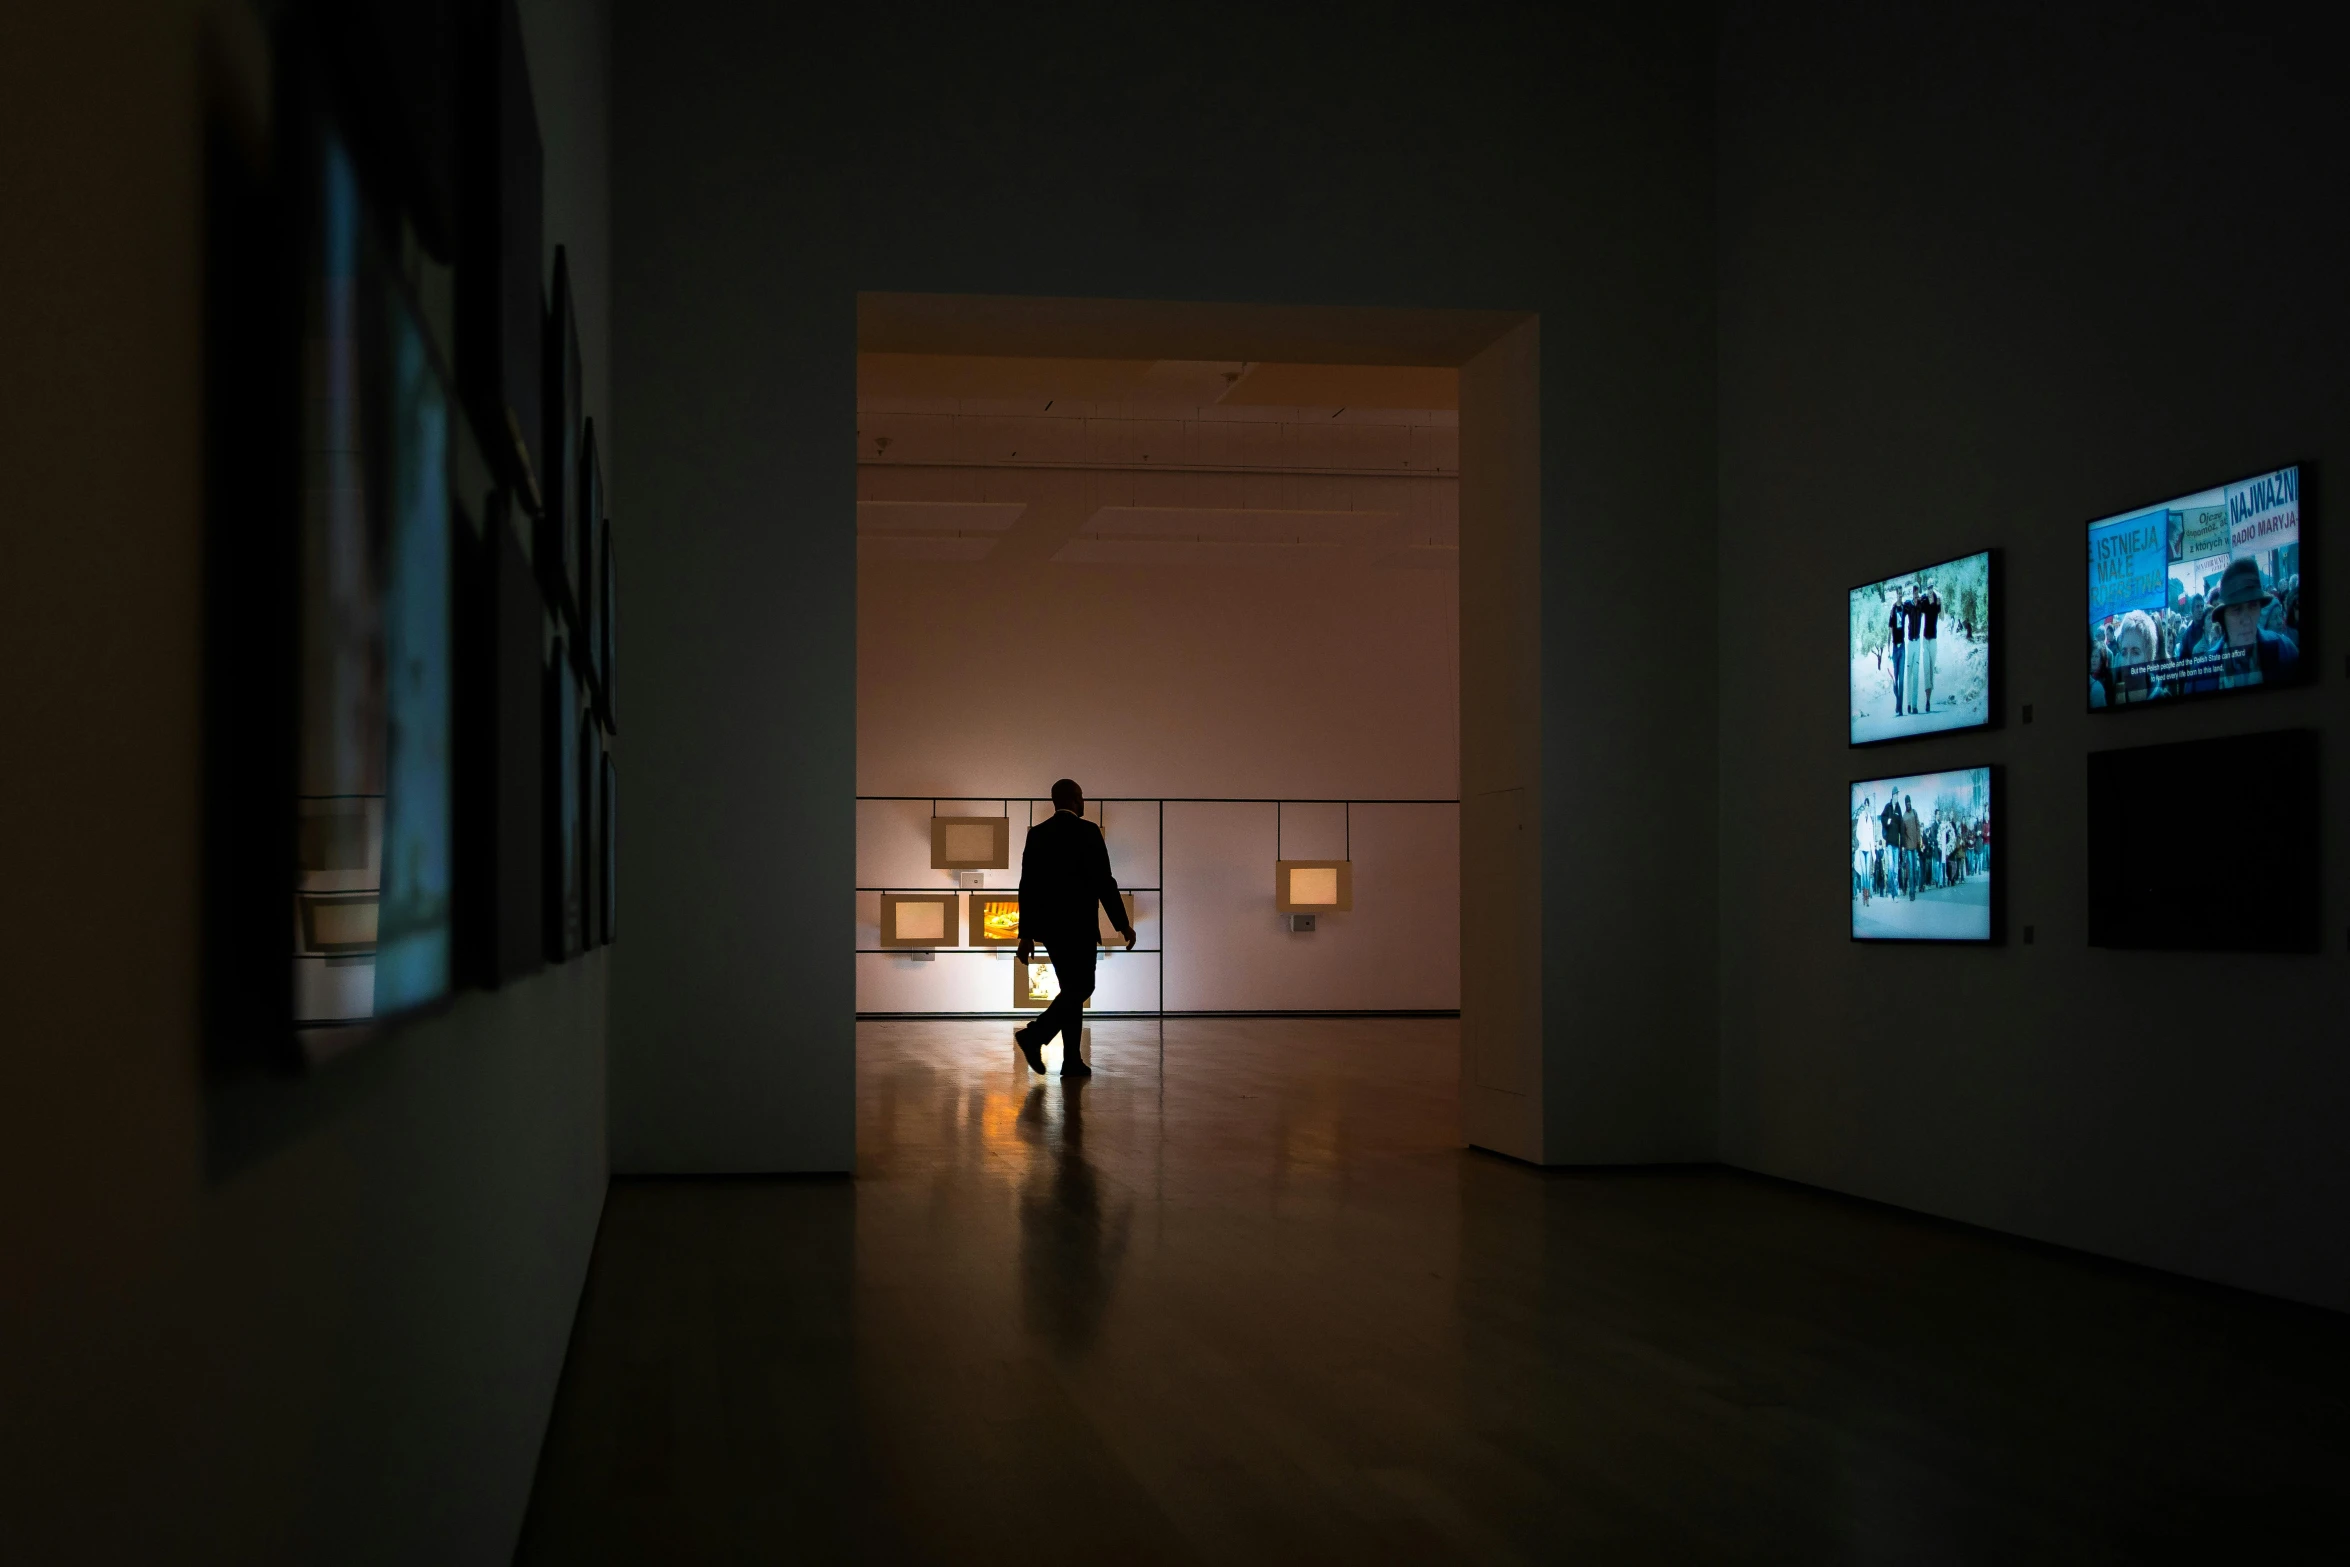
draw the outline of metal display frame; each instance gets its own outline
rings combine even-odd
[[[1102,956],[1151,956],[1157,958],[1156,1008],[1146,1011],[1093,1013],[1096,1018],[1168,1018],[1166,1003],[1167,900],[1165,890],[1165,813],[1170,804],[1273,805],[1276,812],[1276,858],[1281,850],[1282,814],[1287,805],[1341,805],[1343,812],[1346,858],[1351,861],[1351,811],[1353,806],[1460,806],[1460,798],[1167,797],[1090,797],[1088,803],[1102,807],[1100,826],[1106,831],[1109,805],[1150,805],[1156,809],[1157,886],[1120,886],[1120,892],[1157,896],[1158,943],[1151,947],[1103,947]],[[858,1012],[863,1020],[971,1020],[1015,1018],[1031,1015],[1009,1011]],[[985,802],[985,795],[856,795],[856,803],[897,804],[927,803],[935,819],[941,799],[958,803]],[[1458,1016],[1457,1008],[1430,1011],[1348,1010],[1312,1011],[1293,1015],[1337,1017],[1362,1016]],[[960,945],[925,949],[928,957],[975,956],[996,959],[1009,948]],[[965,895],[990,889],[857,885],[856,894],[934,893],[949,890]],[[1030,827],[1035,826],[1037,804],[1051,804],[1050,797],[1004,797],[1000,801],[1006,819],[1013,802],[1027,806]],[[906,957],[910,949],[899,947],[856,947],[853,954]],[[1204,1017],[1257,1015],[1253,1013],[1213,1010],[1172,1015]]]

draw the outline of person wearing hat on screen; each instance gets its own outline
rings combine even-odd
[[[1014,1030],[1014,1039],[1031,1070],[1043,1073],[1041,1050],[1058,1033],[1064,1037],[1063,1077],[1092,1075],[1080,1051],[1084,1003],[1094,992],[1098,932],[1096,906],[1106,911],[1131,950],[1136,939],[1116,882],[1102,830],[1084,816],[1084,798],[1078,783],[1064,778],[1052,785],[1053,816],[1029,828],[1023,847],[1019,888],[1020,923],[1017,962],[1032,963],[1037,942],[1043,941],[1060,987],[1057,995],[1034,1024]]]
[[[2298,647],[2291,637],[2261,624],[2271,598],[2261,581],[2257,564],[2247,557],[2230,562],[2212,599],[2226,647],[2232,654],[2250,654],[2243,671],[2222,677],[2226,685],[2272,683],[2291,680],[2297,673]]]

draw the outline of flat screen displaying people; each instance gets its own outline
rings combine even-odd
[[[1851,935],[1860,940],[1988,942],[1993,938],[1992,889],[1994,832],[1992,771],[1988,766],[1855,782],[1850,787]]]
[[[2302,679],[2301,469],[2294,465],[2094,522],[2088,527],[2088,706],[2100,710],[2224,691],[2287,684]]]
[[[1850,744],[1861,745],[1941,731],[1985,726],[1991,721],[1991,555],[1985,551],[1853,588],[1849,595]]]

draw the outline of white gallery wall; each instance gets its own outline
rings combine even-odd
[[[1106,805],[1106,832],[1120,884],[1165,890],[1138,897],[1138,949],[1102,964],[1097,1009],[1157,1010],[1177,1011],[1448,1010],[1459,1006],[1457,805],[1458,703],[1458,576],[1452,569],[1345,562],[1297,568],[865,560],[859,571],[859,796],[916,795],[899,804],[861,798],[857,818],[857,888],[953,888],[953,875],[928,868],[929,814],[994,814],[1011,799],[1013,866],[986,875],[990,886],[1016,886],[1020,837],[1057,777],[1072,777]],[[855,895],[858,1011],[1004,1011],[1010,1006],[1011,958],[967,949],[928,960],[877,951],[878,891]],[[1314,933],[1291,933],[1274,908],[1274,851],[1299,859],[1348,854],[1351,824],[1356,908],[1322,917]],[[1280,800],[1434,800],[1424,805],[1274,805]]]

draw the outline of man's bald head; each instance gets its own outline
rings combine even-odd
[[[1051,799],[1057,810],[1068,810],[1082,815],[1084,799],[1080,786],[1073,780],[1064,778],[1055,782],[1051,788]]]

